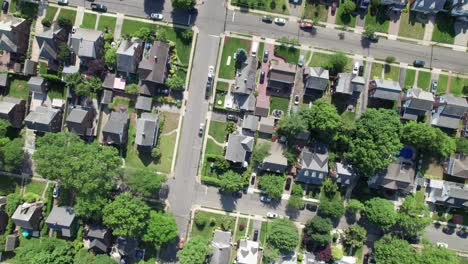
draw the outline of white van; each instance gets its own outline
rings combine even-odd
[[[257,55],[258,48],[259,44],[259,42],[253,42],[252,44],[251,51],[251,55],[252,57],[256,57]]]

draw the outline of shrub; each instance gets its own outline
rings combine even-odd
[[[194,221],[197,226],[197,227],[202,228],[205,226],[208,220],[205,214],[200,213],[196,213],[195,216]]]
[[[396,60],[397,59],[393,56],[388,56],[385,58],[385,62],[389,64],[394,63]]]
[[[152,157],[154,162],[159,162],[162,154],[159,148],[160,147],[154,147],[151,152],[151,157]]]
[[[244,224],[240,224],[239,226],[239,230],[242,231],[245,229],[245,225]]]
[[[212,217],[211,217],[209,221],[210,226],[215,226],[216,224],[216,218]]]
[[[40,199],[39,195],[38,195],[34,193],[29,192],[25,194],[24,193],[23,199],[27,202],[31,203],[39,200]]]
[[[61,17],[59,16],[57,20],[57,22],[59,26],[67,29],[71,29],[73,25],[73,23],[70,18],[65,17]]]
[[[51,18],[45,17],[41,20],[41,24],[45,27],[50,27],[52,22],[50,19]]]

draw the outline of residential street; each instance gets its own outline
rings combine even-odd
[[[441,226],[437,228],[432,224],[426,228],[425,231],[424,237],[435,243],[439,242],[446,243],[450,249],[465,251],[468,249],[468,239],[459,237],[454,233],[450,235],[446,234],[442,232],[443,226]]]

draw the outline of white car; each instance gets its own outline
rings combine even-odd
[[[279,215],[275,213],[271,212],[268,212],[267,215],[268,218],[275,218],[279,217]]]
[[[359,71],[360,64],[359,62],[355,62],[354,64],[352,73],[355,75],[357,75]]]
[[[214,66],[209,66],[208,73],[208,78],[211,79],[213,78],[214,74]]]
[[[275,24],[280,25],[284,25],[286,24],[286,20],[283,18],[275,18],[274,21]]]
[[[272,201],[271,198],[269,198],[265,196],[260,196],[260,201],[264,202],[265,203],[270,203]]]
[[[58,4],[61,5],[68,5],[68,0],[58,0]]]
[[[163,20],[163,15],[160,13],[151,13],[150,15],[150,19],[155,20]]]
[[[204,125],[203,123],[200,123],[199,132],[199,136],[202,136],[203,135]]]
[[[438,242],[435,244],[439,247],[446,248],[448,248],[448,244],[440,242]]]

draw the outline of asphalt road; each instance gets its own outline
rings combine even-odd
[[[433,225],[429,225],[425,230],[424,238],[425,237],[435,243],[438,242],[446,243],[450,249],[458,250],[463,251],[468,251],[468,239],[459,237],[456,233],[449,235],[442,232],[443,225],[438,228],[437,228]]]

